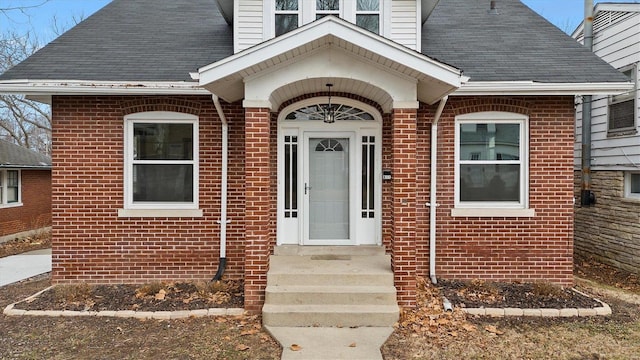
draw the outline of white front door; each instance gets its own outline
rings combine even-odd
[[[318,134],[311,132],[304,135],[306,155],[304,170],[304,213],[305,228],[304,245],[346,245],[355,244],[352,235],[352,214],[353,195],[352,186],[353,180],[352,152],[349,145],[353,142],[353,136],[346,137],[347,134],[332,133]]]
[[[381,161],[382,157],[382,119],[375,108],[346,99],[344,101],[355,105],[337,105],[339,115],[335,123],[324,123],[314,111],[323,105],[322,99],[309,99],[285,108],[280,115],[278,127],[278,197],[277,244],[320,245],[379,245],[382,241],[381,211],[382,197]]]

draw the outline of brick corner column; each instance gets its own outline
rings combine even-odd
[[[393,198],[392,210],[393,214],[392,247],[392,266],[394,274],[394,280],[398,293],[398,304],[403,307],[412,307],[416,305],[416,280],[417,270],[416,247],[416,221],[417,209],[416,198],[417,192],[416,175],[417,109],[394,109],[392,118],[393,178],[392,190]]]
[[[270,120],[270,111],[266,108],[245,108],[245,266],[244,286],[245,290],[245,310],[254,314],[259,314],[264,303],[270,247]]]

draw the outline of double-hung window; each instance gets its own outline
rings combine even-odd
[[[637,107],[636,103],[637,93],[637,78],[636,80],[637,71],[636,64],[622,68],[620,71],[627,76],[635,84],[634,89],[622,94],[610,96],[609,98],[608,115],[608,130],[609,134],[617,134],[636,131],[636,113]]]
[[[499,112],[485,112],[457,116],[455,124],[455,160],[456,165],[455,190],[455,208],[498,209],[526,209],[528,204],[528,120],[526,116],[518,114]]]
[[[356,9],[356,25],[377,34],[381,33],[380,32],[380,0],[357,0]]]
[[[0,169],[0,207],[6,207],[17,206],[21,205],[21,192],[20,185],[21,181],[20,176],[21,175],[19,170],[6,170]]]
[[[275,36],[279,36],[283,34],[299,27],[300,15],[300,7],[299,0],[275,0]]]
[[[198,118],[193,115],[169,112],[145,112],[125,116],[125,209],[171,210],[180,209],[198,209]]]

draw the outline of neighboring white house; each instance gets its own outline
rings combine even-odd
[[[594,31],[593,52],[629,77],[636,85],[634,90],[614,96],[594,96],[592,100],[591,155],[592,187],[596,200],[595,206],[577,208],[575,222],[575,248],[577,253],[595,256],[608,263],[629,271],[640,273],[640,123],[638,107],[638,65],[640,61],[640,4],[603,3],[595,5],[593,27]],[[579,105],[577,119],[575,152],[576,166],[576,185],[580,184],[582,113]],[[571,35],[579,41],[583,42],[583,23]]]

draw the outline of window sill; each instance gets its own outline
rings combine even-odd
[[[526,218],[535,217],[535,209],[511,209],[489,208],[453,208],[451,211],[451,217],[503,217],[522,218]]]
[[[184,218],[189,217],[196,218],[203,217],[203,211],[200,209],[118,209],[118,218],[138,218],[155,217],[178,218]]]
[[[10,203],[6,204],[0,204],[0,209],[8,208],[12,208],[19,207],[23,206],[23,203]]]

